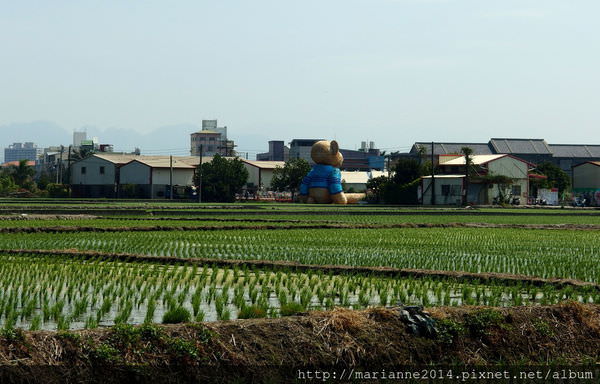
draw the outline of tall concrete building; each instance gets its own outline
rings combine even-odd
[[[350,171],[367,171],[375,169],[380,170],[384,169],[384,157],[380,155],[379,149],[376,149],[374,142],[370,142],[370,147],[366,148],[366,141],[360,150],[351,150],[339,148],[344,160],[340,169]],[[290,142],[289,159],[303,159],[307,161],[312,165],[314,164],[311,157],[312,144],[324,139],[294,139]]]
[[[290,143],[289,155],[289,159],[303,159],[307,161],[312,165],[314,164],[311,158],[311,150],[313,144],[324,139],[293,139]]]
[[[4,149],[4,162],[18,161],[23,160],[36,161],[40,152],[36,145],[32,142],[27,142],[23,143],[14,143],[7,148]]]
[[[83,131],[74,131],[73,134],[73,147],[77,147],[81,146],[82,142],[87,140],[87,132]]]
[[[269,151],[265,153],[258,153],[256,156],[258,161],[287,161],[289,156],[289,148],[284,145],[284,141],[278,140],[272,140],[268,142],[269,146]]]
[[[235,143],[227,138],[227,127],[218,127],[217,120],[202,120],[202,130],[191,134],[191,143],[190,152],[192,156],[199,156],[202,148],[202,156],[213,156],[218,153],[223,156],[235,156]]]

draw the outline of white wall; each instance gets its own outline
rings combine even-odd
[[[461,203],[463,187],[463,178],[457,177],[451,178],[435,177],[435,205],[456,205]],[[431,205],[431,189],[428,189],[431,182],[431,178],[422,178],[423,198],[423,205]],[[443,194],[444,186],[445,185],[449,186],[449,194]]]
[[[488,163],[488,167],[490,174],[506,176],[515,179],[528,179],[528,164],[522,161],[516,159],[509,156],[506,156],[499,159],[492,161]]]
[[[190,168],[173,168],[173,185],[184,185],[189,186],[193,185],[194,169]],[[170,168],[153,168],[152,175],[152,183],[156,185],[170,185]]]
[[[120,184],[150,184],[150,167],[137,161],[133,161],[125,165],[120,168]]]
[[[258,186],[259,180],[259,168],[249,164],[245,162],[243,162],[243,164],[245,168],[248,172],[249,177],[248,175],[247,183],[251,183],[255,186]],[[262,184],[268,189],[270,186],[270,182],[269,180],[269,184],[265,184],[264,180],[261,180]]]
[[[259,168],[248,163],[243,162],[244,166],[248,172],[248,176],[247,183],[251,183],[255,186],[259,186],[259,180],[260,178],[260,183],[264,189],[269,190],[271,187],[271,182],[273,177],[274,169],[268,168]]]
[[[72,164],[71,169],[71,184],[97,185],[113,185],[115,182],[115,165],[109,161],[93,156],[92,156]],[[104,167],[104,174],[100,174],[100,167]],[[85,166],[85,174],[82,174],[82,170]]]
[[[520,205],[524,205],[528,203],[529,191],[528,173],[529,165],[522,161],[516,159],[509,156],[504,157],[490,162],[488,166],[489,173],[493,175],[501,175],[509,177],[513,179],[512,185],[508,186],[506,192],[510,193],[513,189],[512,186],[520,186],[520,194],[512,196],[518,196],[520,199]],[[492,202],[494,197],[498,196],[498,187],[496,186],[488,190],[488,196],[489,202]]]
[[[261,183],[265,189],[270,189],[271,183],[273,177],[274,169],[261,169]]]

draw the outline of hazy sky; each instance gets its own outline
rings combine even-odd
[[[486,141],[491,137],[542,137],[553,143],[600,143],[599,131],[600,119],[600,30],[597,19],[600,12],[598,0],[500,0],[359,0],[247,1],[39,0],[2,1],[0,5],[0,144],[13,142],[9,124],[49,121],[67,131],[91,124],[101,130],[128,129],[144,133],[175,124],[200,125],[201,119],[218,118],[235,139],[236,133],[285,140],[307,137],[337,138],[345,147],[353,148],[363,140],[374,140],[379,147],[405,151],[415,141]],[[263,149],[254,144],[239,142],[239,149]],[[187,148],[190,138],[184,137],[182,147]]]

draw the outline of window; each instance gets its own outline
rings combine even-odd
[[[519,185],[513,185],[512,188],[512,195],[521,195],[521,186]]]
[[[81,167],[81,172],[82,176],[84,174],[86,174],[86,167]]]
[[[105,174],[105,168],[104,166],[100,166],[99,171],[100,174],[103,175]]]

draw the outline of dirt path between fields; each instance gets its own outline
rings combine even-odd
[[[66,226],[32,227],[10,227],[0,228],[0,233],[61,233],[84,232],[140,232],[163,231],[205,231],[228,230],[275,230],[320,229],[393,229],[416,228],[447,228],[518,229],[551,230],[600,230],[600,224],[506,224],[484,223],[407,223],[385,224],[359,224],[323,223],[305,224],[287,225],[227,225],[213,226],[209,225],[175,226],[160,225],[146,226],[127,226],[105,227],[83,226],[72,225]],[[255,220],[247,220],[252,223]]]
[[[577,287],[588,287],[600,290],[600,284],[573,279],[555,278],[543,278],[525,275],[488,272],[477,273],[473,272],[436,270],[384,267],[333,265],[321,265],[303,264],[291,261],[244,260],[199,258],[184,258],[169,256],[156,256],[126,253],[113,253],[73,249],[53,250],[41,250],[12,249],[8,250],[0,250],[0,253],[12,254],[56,255],[63,256],[78,257],[86,259],[96,258],[129,262],[141,261],[146,262],[155,262],[167,264],[179,263],[198,264],[209,264],[221,267],[231,267],[247,265],[252,267],[301,271],[321,271],[327,273],[346,274],[355,273],[395,277],[435,277],[471,281],[476,280],[484,282],[496,282],[506,284],[516,284],[522,282],[537,286],[550,285],[558,287],[572,286]]]
[[[99,217],[94,215],[78,214],[16,214],[14,215],[0,215],[0,220],[18,221],[25,220],[67,220],[90,219],[98,219]]]

